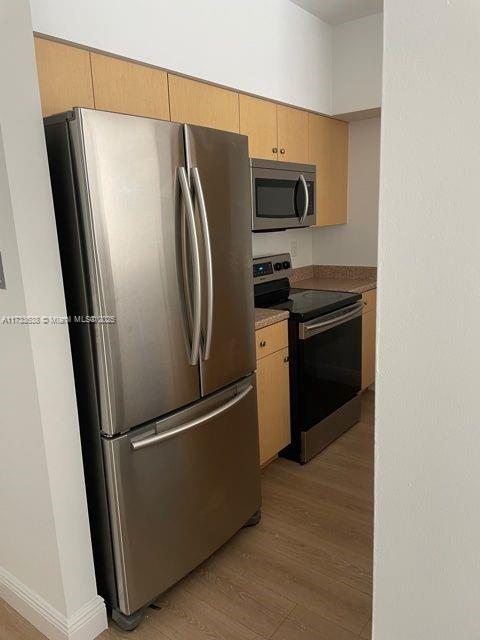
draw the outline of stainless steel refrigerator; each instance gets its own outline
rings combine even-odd
[[[45,126],[71,338],[91,528],[99,590],[113,611],[113,617],[126,629],[137,625],[144,607],[209,556],[243,525],[257,522],[261,502],[255,376],[254,320],[251,247],[251,199],[247,139],[241,135],[199,127],[87,109],[78,109],[45,119]]]

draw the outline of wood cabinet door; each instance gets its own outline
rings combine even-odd
[[[263,465],[272,459],[291,441],[290,424],[289,368],[287,347],[265,357],[257,361],[257,387],[260,454],[260,464]]]
[[[341,224],[345,224],[347,220],[348,159],[348,123],[310,113],[308,118],[309,126],[309,161],[316,164],[317,177],[316,182],[317,226],[327,226]]]
[[[161,70],[119,59],[110,56],[92,53],[91,57],[95,104],[95,108],[104,110],[168,120],[170,120],[168,94],[167,73]]]
[[[217,87],[201,82],[192,80],[172,74],[168,74],[171,120],[176,122],[187,123],[239,133],[239,112],[238,93]]]
[[[362,390],[365,389],[375,382],[375,351],[376,329],[376,310],[364,312],[362,319]]]
[[[308,163],[308,112],[278,104],[277,109],[278,135],[278,148],[279,150],[278,159],[287,162]]]
[[[43,115],[46,116],[70,110],[74,107],[81,107],[94,108],[93,86],[91,72],[90,53],[86,50],[41,38],[35,37],[34,41],[41,102]]]
[[[278,154],[277,129],[277,106],[275,103],[245,95],[239,94],[239,101],[240,125],[240,133],[248,136],[249,140],[249,157],[277,160]]]

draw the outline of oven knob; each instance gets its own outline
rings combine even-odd
[[[283,266],[284,269],[289,269],[291,265],[289,261],[284,261],[282,266]]]
[[[278,262],[274,264],[274,267],[275,271],[278,271],[282,269],[282,263]]]

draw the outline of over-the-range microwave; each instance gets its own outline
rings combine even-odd
[[[251,158],[250,162],[251,170],[252,200],[252,230],[258,232],[307,227],[315,224],[316,215],[315,198],[315,185],[316,169],[315,165],[307,165]]]

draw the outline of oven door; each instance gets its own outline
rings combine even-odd
[[[254,231],[262,231],[306,227],[315,224],[315,173],[275,169],[269,169],[252,167],[252,192],[253,214],[252,227]]]
[[[308,322],[298,324],[298,336],[294,343],[291,362],[292,406],[292,442],[301,448],[301,442],[305,437],[305,433],[318,427],[321,422],[338,412],[357,396],[361,389],[362,335],[362,315],[363,302],[359,301],[352,305]],[[326,445],[335,438],[326,433],[321,438]]]

